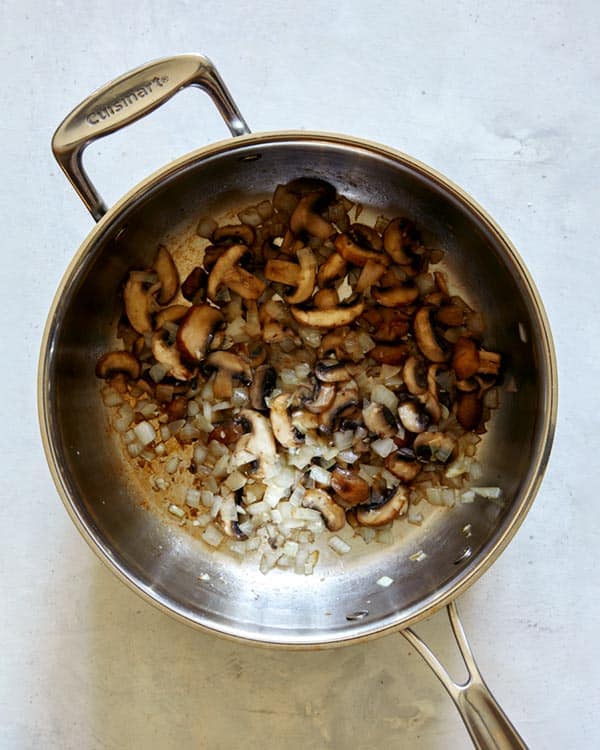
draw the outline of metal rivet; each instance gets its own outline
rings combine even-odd
[[[463,561],[471,557],[472,553],[472,549],[470,546],[466,546],[460,556],[454,562],[455,565],[459,564]]]
[[[361,620],[369,614],[369,610],[360,610],[346,615],[346,619],[349,621]]]

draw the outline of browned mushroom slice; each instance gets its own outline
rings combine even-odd
[[[410,264],[413,258],[413,251],[419,240],[419,234],[413,222],[405,218],[400,217],[391,220],[384,232],[383,238],[384,249],[395,262],[401,265],[406,265]]]
[[[208,278],[208,273],[203,267],[197,266],[191,271],[181,285],[181,291],[184,298],[191,302],[200,302],[205,295]]]
[[[224,326],[224,316],[220,311],[206,304],[191,307],[181,323],[177,332],[177,347],[187,359],[193,362],[198,362],[205,357],[217,331]]]
[[[348,412],[357,407],[359,403],[360,397],[356,382],[350,381],[337,393],[330,407],[321,414],[321,421],[319,427],[319,431],[324,434],[331,434],[334,430],[339,420]]]
[[[443,362],[448,359],[448,355],[441,347],[434,332],[431,320],[431,312],[433,308],[429,306],[425,306],[418,310],[415,316],[413,326],[418,347],[424,356],[432,362]]]
[[[255,232],[251,226],[243,224],[237,225],[229,225],[218,227],[214,230],[211,240],[215,244],[219,244],[230,243],[235,244],[242,243],[249,247],[255,242]]]
[[[415,301],[419,295],[419,290],[415,285],[409,284],[393,286],[392,288],[386,289],[372,289],[371,293],[376,302],[386,307],[392,308],[404,305],[408,305]]]
[[[192,376],[192,372],[182,361],[180,352],[171,340],[168,332],[162,329],[155,332],[152,337],[152,353],[157,362],[163,365],[167,368],[167,374],[179,380],[189,380]]]
[[[304,400],[303,405],[307,410],[313,414],[317,415],[325,411],[331,407],[334,401],[336,393],[336,386],[332,383],[323,383],[317,380],[317,384],[313,393],[310,398]]]
[[[413,450],[409,448],[402,448],[388,456],[385,461],[385,467],[403,482],[406,483],[410,482],[420,473],[422,466],[417,459]]]
[[[420,433],[425,431],[429,424],[429,419],[428,415],[424,413],[414,401],[405,401],[398,407],[398,414],[403,427],[408,431],[412,433]]]
[[[150,298],[151,292],[143,282],[130,274],[124,288],[123,296],[126,315],[132,328],[140,334],[148,333],[152,331],[152,326],[150,314]]]
[[[410,330],[410,317],[406,310],[402,310],[387,308],[371,308],[363,316],[373,329],[371,333],[372,338],[378,343],[391,344],[399,343]]]
[[[326,287],[330,283],[343,276],[346,270],[346,261],[338,252],[333,252],[320,266],[317,276],[317,281],[320,288]]]
[[[368,356],[381,364],[385,364],[400,365],[406,360],[409,350],[406,344],[389,345],[379,344],[368,352]]]
[[[270,406],[270,419],[273,433],[278,442],[284,447],[289,448],[295,448],[304,444],[305,436],[293,425],[288,407],[290,406],[291,400],[290,394],[284,393],[274,398]]]
[[[407,491],[405,487],[400,484],[393,492],[390,498],[381,504],[373,506],[360,506],[356,508],[356,518],[361,525],[371,527],[378,527],[386,525],[391,522],[402,513],[404,512],[408,504]]]
[[[429,391],[419,397],[419,400],[422,405],[425,412],[429,417],[431,424],[436,424],[440,422],[442,415],[441,406],[436,396]]]
[[[306,491],[302,500],[302,506],[309,509],[320,511],[327,529],[331,531],[339,531],[344,527],[346,520],[345,511],[330,496],[327,492],[321,489],[310,489]]]
[[[334,359],[325,359],[319,361],[315,364],[314,371],[317,378],[321,381],[329,383],[336,383],[350,380],[351,376],[347,368],[347,362],[339,362]]]
[[[179,276],[177,268],[170,253],[164,245],[160,245],[153,266],[157,273],[159,281],[161,285],[158,295],[158,301],[162,306],[168,303],[176,296],[179,285]]]
[[[308,327],[326,329],[344,326],[349,324],[358,318],[362,313],[364,309],[364,302],[361,300],[349,305],[339,305],[336,307],[324,310],[322,309],[306,309],[295,306],[290,306],[290,311],[297,322]]]
[[[141,371],[141,367],[139,362],[134,355],[126,351],[114,351],[103,355],[96,364],[95,373],[98,378],[107,379],[112,377],[119,373],[126,375],[130,380],[136,380],[140,377]]]
[[[386,272],[386,268],[385,264],[369,259],[363,267],[355,287],[357,292],[363,292],[370,287],[376,284]]]
[[[317,204],[324,198],[320,192],[315,192],[304,196],[299,201],[290,218],[290,229],[296,235],[304,231],[322,240],[327,239],[334,231],[333,226],[327,221],[320,216],[316,209]]]
[[[317,261],[311,249],[307,247],[302,247],[297,253],[300,269],[297,288],[293,293],[285,296],[286,302],[291,305],[299,304],[307,300],[311,297],[314,290],[317,270]]]
[[[265,416],[251,409],[243,409],[239,416],[241,424],[246,426],[246,432],[237,440],[235,451],[236,453],[244,451],[249,453],[255,457],[255,461],[252,465],[252,475],[258,478],[264,477],[272,472],[277,456],[277,449],[270,422]]]
[[[250,404],[252,408],[261,411],[266,409],[265,398],[271,394],[276,385],[276,371],[271,365],[261,365],[255,370],[249,394],[250,398]]]
[[[455,372],[458,379],[463,380],[468,379],[474,375],[479,371],[480,359],[476,344],[471,338],[461,337],[455,342],[452,360],[452,367]]]
[[[338,466],[333,471],[331,477],[331,487],[335,494],[335,500],[337,504],[347,509],[366,502],[370,494],[370,489],[368,483],[355,471],[349,469],[345,469]]]
[[[444,305],[435,312],[436,321],[441,324],[450,327],[458,327],[463,325],[465,321],[465,310],[461,307],[457,305]]]
[[[243,244],[237,244],[232,246],[222,253],[216,261],[210,272],[207,285],[207,294],[210,299],[214,301],[217,297],[217,293],[220,287],[224,282],[224,277],[226,273],[236,267],[241,258],[248,252],[247,246]]]
[[[482,402],[477,392],[463,392],[458,395],[457,403],[456,416],[459,423],[465,430],[474,430],[479,424],[482,417],[483,407]]]
[[[339,359],[342,359],[348,355],[344,348],[344,342],[349,331],[347,328],[339,328],[326,334],[322,337],[321,343],[317,351],[320,357],[332,355]]]
[[[397,434],[398,428],[395,417],[388,407],[379,403],[372,402],[362,410],[362,415],[365,425],[370,432],[381,438],[392,438]]]
[[[353,223],[350,228],[349,233],[352,238],[360,245],[378,251],[382,250],[383,246],[382,238],[376,230],[368,225],[360,223]]]
[[[185,316],[189,310],[188,305],[173,305],[158,311],[155,317],[155,324],[156,328],[162,328],[166,322],[177,322]]]
[[[244,269],[239,267],[234,267],[225,271],[222,278],[223,283],[230,289],[241,296],[245,300],[255,300],[259,298],[265,290],[266,286],[264,282]]]
[[[316,308],[321,309],[330,309],[337,306],[339,302],[338,292],[334,289],[320,289],[313,297],[313,303]]]
[[[446,463],[452,456],[456,449],[456,440],[451,436],[441,432],[432,431],[422,433],[416,437],[413,446],[416,455],[419,460],[425,462],[435,462]]]
[[[370,260],[382,265],[386,265],[390,262],[384,253],[369,249],[361,246],[346,233],[342,233],[337,236],[334,243],[337,251],[346,261],[358,266],[363,267]]]
[[[427,371],[422,360],[415,356],[410,356],[405,363],[402,372],[402,376],[405,384],[409,392],[414,395],[422,395],[428,391]]]
[[[300,267],[298,264],[288,261],[275,258],[276,259],[269,259],[265,265],[264,274],[267,279],[274,282],[284,284],[291,287],[298,286],[300,274]]]

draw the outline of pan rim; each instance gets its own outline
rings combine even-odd
[[[404,629],[429,616],[468,589],[495,561],[508,545],[527,515],[540,487],[548,462],[555,433],[558,404],[558,388],[556,356],[550,326],[540,295],[520,255],[508,237],[491,216],[465,191],[435,169],[400,151],[371,141],[342,134],[314,131],[283,130],[258,133],[226,139],[195,150],[158,169],[131,189],[110,208],[84,239],[65,271],[55,293],[43,334],[38,369],[37,402],[42,443],[54,484],[69,515],[82,536],[100,560],[132,590],[146,601],[177,620],[197,629],[231,640],[248,644],[297,650],[348,645]],[[306,143],[351,147],[393,160],[431,180],[449,193],[487,228],[504,251],[525,289],[541,335],[539,342],[541,379],[540,400],[545,407],[536,430],[540,446],[529,467],[529,479],[521,488],[519,501],[515,503],[504,528],[487,543],[473,567],[460,570],[425,603],[380,619],[355,623],[353,630],[335,631],[320,631],[314,636],[283,634],[274,637],[252,634],[228,623],[213,624],[207,616],[200,622],[158,599],[112,557],[108,548],[94,533],[78,508],[77,498],[72,497],[62,475],[56,448],[51,438],[52,430],[47,386],[52,368],[52,340],[61,301],[92,247],[111,229],[115,220],[153,190],[200,161],[250,146],[251,145]]]

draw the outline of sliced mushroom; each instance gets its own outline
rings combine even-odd
[[[461,337],[455,342],[452,360],[452,366],[459,380],[465,380],[470,378],[479,371],[480,359],[476,344],[472,339],[465,337]]]
[[[297,288],[293,293],[285,296],[286,302],[291,305],[302,303],[311,297],[314,290],[317,270],[317,261],[312,251],[309,247],[302,247],[297,253],[300,269]]]
[[[334,231],[333,226],[319,215],[316,210],[316,205],[322,198],[321,193],[317,192],[306,195],[299,201],[290,218],[290,229],[296,235],[304,231],[322,240],[327,239]]]
[[[238,225],[226,225],[221,227],[217,227],[214,231],[211,239],[214,244],[221,244],[228,243],[237,244],[242,243],[249,247],[255,242],[255,232],[251,226],[244,224]]]
[[[385,273],[387,269],[385,264],[369,259],[363,267],[355,287],[357,292],[363,292],[370,287],[378,283],[378,282]]]
[[[434,332],[431,321],[431,312],[433,308],[429,306],[424,306],[416,313],[414,321],[414,331],[418,347],[424,356],[432,362],[443,362],[448,359],[448,355],[441,347]]]
[[[339,419],[343,417],[346,413],[358,405],[360,397],[356,382],[350,381],[337,393],[330,407],[321,414],[321,423],[319,426],[319,431],[325,434],[331,434],[334,430]]]
[[[370,489],[368,483],[355,471],[349,469],[345,469],[338,466],[332,471],[331,480],[331,487],[335,494],[335,500],[337,504],[347,509],[366,502],[370,494]]]
[[[385,461],[385,467],[392,473],[405,483],[411,482],[421,471],[422,465],[417,459],[413,450],[409,448],[402,448],[388,456]]]
[[[368,356],[381,364],[401,365],[406,360],[409,350],[406,344],[389,345],[379,344],[368,352]]]
[[[267,279],[274,282],[284,284],[291,287],[297,287],[299,283],[300,273],[300,266],[292,262],[276,258],[274,259],[269,259],[265,265],[264,274]]]
[[[235,268],[239,261],[248,251],[247,245],[241,244],[237,244],[230,247],[224,252],[220,256],[216,261],[210,272],[207,285],[207,295],[213,301],[217,299],[217,294],[220,287],[224,282],[224,276],[230,271]]]
[[[255,371],[249,393],[251,408],[261,411],[266,409],[265,398],[271,394],[276,385],[276,371],[271,365],[260,365]]]
[[[320,265],[317,276],[317,281],[320,288],[324,288],[329,284],[337,279],[342,277],[345,273],[347,264],[345,259],[338,252],[334,252]]]
[[[456,413],[457,420],[462,427],[467,430],[472,430],[476,428],[481,421],[483,410],[483,404],[477,392],[463,392],[458,395]]]
[[[334,359],[323,359],[315,363],[314,370],[315,376],[321,381],[328,383],[336,383],[350,380],[351,376],[347,368],[347,362],[339,362]]]
[[[167,373],[178,380],[188,381],[192,376],[192,371],[182,362],[181,353],[172,340],[171,335],[164,329],[160,329],[153,334],[151,346],[153,355],[157,362],[163,365],[167,368]]]
[[[250,385],[252,381],[252,372],[250,366],[236,354],[228,351],[214,351],[207,356],[204,363],[204,368],[208,370],[214,369],[226,372],[235,380],[246,386]]]
[[[208,272],[202,267],[197,265],[189,274],[181,285],[181,291],[184,298],[191,302],[199,302],[205,297],[208,278]]]
[[[411,433],[420,433],[425,431],[429,424],[429,416],[413,401],[405,401],[398,407],[398,414],[403,427]]]
[[[256,368],[264,363],[267,357],[267,350],[263,342],[258,341],[248,343],[247,348],[247,358],[252,366]]]
[[[382,250],[383,246],[382,238],[376,230],[368,225],[360,223],[353,223],[350,228],[349,235],[360,245],[378,251]]]
[[[249,409],[243,409],[240,413],[240,420],[249,430],[239,438],[234,452],[238,453],[244,451],[254,455],[256,459],[252,466],[252,474],[258,478],[268,476],[273,469],[277,454],[275,441],[269,420],[263,415],[256,411]]]
[[[170,253],[164,245],[160,245],[153,266],[157,273],[159,281],[161,285],[158,295],[158,301],[162,306],[168,303],[176,296],[179,286],[179,276],[177,268]]]
[[[359,317],[362,313],[364,309],[364,301],[361,300],[349,305],[341,304],[333,308],[324,310],[314,309],[306,309],[295,306],[291,306],[290,311],[297,322],[308,327],[328,329],[348,325]]]
[[[324,335],[317,351],[320,357],[332,355],[339,359],[342,359],[348,355],[344,348],[344,342],[349,331],[349,329],[343,328],[339,328]]]
[[[501,363],[501,355],[497,353],[488,351],[481,349],[479,352],[479,365],[478,374],[485,375],[498,375]]]
[[[125,375],[132,380],[136,380],[140,377],[141,371],[141,365],[135,356],[129,352],[125,351],[114,351],[103,355],[96,364],[95,373],[98,378],[108,379],[120,373]]]
[[[140,280],[130,274],[124,288],[123,294],[125,310],[126,315],[132,328],[140,334],[148,333],[152,331],[152,324],[150,314],[150,297],[151,293],[147,286]]]
[[[452,305],[444,305],[438,309],[435,315],[437,322],[448,327],[458,327],[464,325],[465,319],[465,309],[459,306],[450,304]]]
[[[397,434],[398,428],[395,417],[388,407],[380,403],[372,402],[362,410],[362,416],[365,425],[370,432],[381,438],[392,438]]]
[[[226,270],[223,275],[222,280],[225,285],[245,300],[255,300],[259,298],[266,288],[266,284],[262,280],[240,267],[236,266]]]
[[[442,417],[442,413],[440,404],[436,396],[434,396],[430,391],[418,397],[421,404],[422,403],[425,413],[429,416],[430,424],[435,424],[439,423]]]
[[[178,322],[186,315],[190,308],[186,305],[173,305],[158,311],[155,317],[155,324],[156,328],[160,328],[164,327],[164,324],[168,322]]]
[[[383,242],[385,250],[392,259],[397,263],[401,265],[406,265],[410,264],[413,258],[413,250],[419,241],[419,234],[413,222],[403,217],[392,219],[383,233]]]
[[[330,496],[327,492],[321,489],[310,489],[305,492],[302,502],[303,507],[319,511],[322,516],[326,526],[331,531],[339,531],[344,527],[346,520],[345,511]]]
[[[325,288],[318,291],[313,297],[313,303],[316,308],[321,309],[330,309],[336,307],[339,303],[339,297],[337,291],[334,289]]]
[[[419,460],[425,462],[435,462],[446,463],[451,457],[455,451],[456,447],[456,442],[453,437],[442,432],[431,431],[433,432],[424,432],[416,437],[413,446],[416,455]]]
[[[177,332],[177,347],[186,358],[193,362],[200,362],[206,355],[217,331],[224,326],[224,316],[220,311],[207,304],[195,305],[191,307],[181,323]]]
[[[371,308],[372,313],[369,317],[368,321],[374,328],[371,334],[373,339],[378,343],[391,344],[399,343],[408,333],[410,329],[410,317],[405,310],[382,308],[377,309]],[[372,314],[378,312],[378,315]]]
[[[324,383],[318,380],[316,385],[315,390],[310,398],[304,400],[303,405],[310,413],[318,415],[325,411],[331,407],[335,398],[336,392],[336,386],[332,383]]]
[[[407,284],[392,287],[388,289],[372,289],[371,293],[373,298],[377,302],[385,307],[392,308],[413,303],[419,297],[419,291],[417,285]]]
[[[356,508],[356,518],[361,525],[369,527],[380,527],[388,524],[405,511],[408,503],[407,491],[404,486],[399,485],[393,492],[390,498],[382,504],[375,507],[364,506]]]
[[[409,392],[414,395],[421,395],[427,392],[428,388],[427,370],[422,360],[415,356],[411,356],[406,361],[403,367],[402,373],[402,377]]]
[[[292,423],[290,413],[288,409],[291,402],[290,394],[284,393],[278,396],[271,402],[270,409],[270,420],[274,436],[281,445],[287,448],[295,448],[304,444],[305,436],[296,429]]]
[[[207,444],[214,440],[224,445],[229,446],[234,445],[244,432],[242,422],[242,420],[229,418],[220,423],[216,424],[213,429],[208,435],[206,440]]]
[[[370,260],[385,266],[389,263],[388,259],[384,253],[380,252],[360,246],[347,232],[337,235],[334,243],[337,251],[346,261],[358,266],[363,267]]]

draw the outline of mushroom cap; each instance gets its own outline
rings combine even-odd
[[[229,373],[235,379],[247,386],[251,384],[252,380],[252,372],[249,364],[239,356],[229,351],[218,350],[212,352],[205,358],[204,365],[204,369],[215,369]]]
[[[427,431],[416,436],[413,446],[416,457],[422,461],[434,461],[444,463],[448,461],[455,451],[456,447],[456,441],[451,435],[436,431]]]
[[[323,200],[323,195],[319,192],[315,192],[306,195],[300,199],[290,218],[290,228],[294,235],[296,235],[304,231],[322,240],[327,239],[334,231],[333,226],[316,212],[316,205]]]
[[[403,427],[408,431],[412,433],[420,433],[425,431],[429,424],[429,418],[417,405],[414,401],[405,401],[398,407],[398,414]]]
[[[335,494],[335,499],[338,504],[345,508],[351,508],[357,505],[364,503],[368,500],[370,493],[370,489],[368,484],[357,472],[350,469],[345,469],[338,466],[333,470],[331,478],[331,486]]]
[[[266,409],[265,398],[271,394],[276,385],[276,379],[277,375],[275,369],[270,365],[266,365],[262,364],[255,370],[249,394],[250,398],[250,404],[252,408],[261,411]]]
[[[427,392],[428,388],[428,382],[426,366],[420,358],[415,356],[411,356],[405,361],[402,372],[402,377],[409,392],[414,395],[421,395]]]
[[[383,306],[392,308],[404,305],[408,305],[415,301],[419,295],[419,290],[416,285],[408,284],[404,284],[385,289],[380,289],[374,288],[371,293],[376,302]]]
[[[191,271],[181,285],[181,292],[184,298],[191,302],[201,302],[200,298],[205,296],[208,277],[207,271],[201,266],[196,266]]]
[[[302,502],[303,507],[319,511],[329,531],[340,531],[344,526],[346,521],[345,510],[334,501],[327,492],[321,489],[310,489],[305,492]]]
[[[169,251],[164,245],[160,245],[158,249],[157,254],[153,266],[157,273],[161,286],[158,292],[158,302],[162,305],[169,303],[176,296],[179,286],[179,274],[177,268]]]
[[[114,351],[105,354],[99,359],[96,365],[95,372],[96,376],[103,379],[108,379],[119,373],[126,375],[130,380],[136,380],[140,377],[141,371],[141,365],[135,356],[129,352],[125,351]]]
[[[336,387],[334,383],[328,383],[317,380],[315,390],[310,398],[303,400],[303,407],[313,414],[319,414],[330,408],[335,398],[336,392]]]
[[[207,304],[192,305],[179,326],[176,339],[178,348],[185,358],[193,362],[199,362],[206,356],[215,334],[224,324],[225,320],[223,314],[217,309]]]
[[[344,382],[350,380],[351,376],[347,368],[347,362],[339,362],[334,359],[324,359],[316,362],[314,368],[314,372],[317,378],[322,382],[331,383]]]
[[[370,432],[375,434],[382,438],[391,438],[397,435],[398,427],[393,414],[388,407],[380,403],[372,402],[362,410],[363,421]]]
[[[364,309],[364,301],[361,300],[350,305],[339,305],[335,307],[327,309],[305,309],[297,306],[293,306],[289,309],[297,322],[308,327],[324,329],[334,328],[344,326],[349,324],[358,318],[362,313]]]
[[[402,448],[388,456],[385,461],[385,467],[403,482],[410,482],[419,474],[422,468],[422,464],[417,459],[413,450],[408,448]]]
[[[407,265],[411,263],[412,259],[412,251],[419,240],[419,234],[413,222],[406,218],[402,217],[393,218],[384,231],[383,238],[384,249],[395,262],[401,265]]]
[[[185,316],[189,310],[189,306],[177,304],[164,308],[156,313],[155,318],[155,324],[156,328],[162,328],[166,322],[177,322]]]
[[[364,506],[355,508],[357,520],[361,525],[371,527],[378,527],[386,525],[392,521],[402,513],[406,509],[408,502],[407,491],[404,486],[399,485],[393,492],[390,498],[382,504],[375,507]]]

